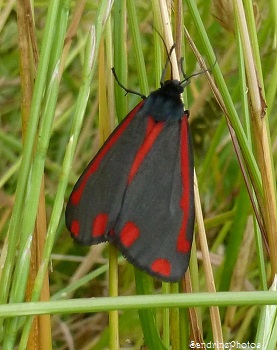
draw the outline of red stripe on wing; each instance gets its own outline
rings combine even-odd
[[[152,147],[155,141],[163,129],[166,123],[162,122],[155,122],[152,117],[148,117],[147,124],[146,135],[144,140],[137,153],[132,165],[128,178],[128,185],[130,184],[139,169],[141,164],[148,153]]]
[[[141,108],[145,101],[141,101],[127,116],[109,138],[106,143],[96,156],[90,166],[87,170],[79,186],[72,194],[70,198],[71,204],[76,205],[78,204],[82,196],[85,187],[91,175],[96,172],[100,165],[102,160],[108,152],[118,140],[126,129],[134,117]]]

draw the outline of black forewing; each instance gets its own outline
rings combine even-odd
[[[146,127],[146,122],[138,112],[143,105],[143,100],[138,106],[133,109],[107,140],[98,153],[85,170],[74,187],[68,202],[66,210],[66,224],[74,239],[81,244],[89,245],[101,242],[106,241],[108,232],[112,230],[121,209],[124,194],[126,189],[128,173],[138,148],[143,140]],[[98,218],[100,218],[100,224],[102,231],[93,236],[93,226]],[[101,221],[101,218],[107,218],[106,222]],[[125,128],[125,122],[129,125]]]
[[[186,253],[177,251],[178,238],[185,215],[187,215],[187,220],[184,228],[186,237],[191,244],[194,221],[193,182],[193,159],[191,146],[188,133],[187,143],[186,154],[182,154],[181,145],[181,121],[175,121],[167,123],[142,163],[136,175],[126,190],[121,211],[115,227],[114,234],[111,238],[131,263],[149,273],[166,281],[177,281],[182,277],[188,265],[190,254],[190,248]],[[126,224],[131,223],[138,229],[139,235],[135,242],[127,246],[122,241],[121,234]],[[186,200],[189,201],[188,209],[185,214],[180,203],[184,198],[184,182],[180,171],[185,171],[190,187]],[[151,266],[156,260],[167,260],[170,265],[170,270],[165,273],[153,270]],[[188,169],[181,169],[181,157],[188,157]],[[182,121],[187,123],[187,119]]]

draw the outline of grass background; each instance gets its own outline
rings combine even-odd
[[[9,1],[1,2],[0,23],[0,86],[0,214],[1,262],[0,299],[0,341],[3,349],[139,349],[143,346],[150,349],[188,349],[190,342],[214,342],[231,341],[260,343],[263,349],[275,349],[277,336],[276,308],[260,306],[277,303],[275,292],[267,292],[277,271],[275,162],[276,158],[276,98],[277,76],[276,44],[277,8],[275,1],[201,1],[130,1],[73,2],[56,0],[47,2]],[[189,109],[197,178],[196,195],[197,224],[189,273],[180,284],[163,284],[134,269],[111,247],[101,245],[88,248],[74,245],[64,225],[64,205],[78,176],[116,125],[139,101],[137,96],[125,94],[115,83],[111,71],[113,65],[121,82],[133,90],[146,94],[157,88],[166,59],[164,45],[157,32],[162,34],[168,49],[176,42],[176,56],[172,54],[173,76],[178,79],[178,63],[183,56],[187,75],[211,68],[210,74],[194,77],[184,94],[185,107]],[[45,314],[34,318],[28,315]]]

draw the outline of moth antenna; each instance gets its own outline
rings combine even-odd
[[[173,79],[172,74],[172,63],[170,57],[176,45],[174,43],[168,52],[167,47],[164,39],[157,29],[154,26],[153,28],[159,36],[161,39],[164,45],[165,50],[167,55],[167,60],[164,68],[162,72],[160,83],[161,87],[164,83],[164,80],[166,72],[168,65],[169,63],[171,67],[171,80]]]
[[[126,88],[119,80],[116,74],[115,69],[116,68],[112,67],[112,72],[114,76],[114,77],[118,84],[126,93],[126,95],[129,93],[134,94],[139,96],[143,99],[146,99],[146,96],[136,91]]]
[[[171,48],[169,52],[168,53],[166,49],[167,55],[167,60],[164,68],[162,72],[161,80],[160,81],[160,85],[162,86],[164,82],[166,71],[169,63],[170,63],[171,69],[171,80],[173,79],[172,74],[172,63],[170,57],[175,47],[175,44],[173,44],[173,46]]]
[[[181,71],[184,79],[180,82],[180,85],[182,85],[182,87],[185,87],[190,84],[190,79],[193,77],[203,74],[207,72],[211,72],[213,68],[217,62],[217,60],[216,59],[212,66],[199,72],[194,73],[189,76],[188,76],[185,74],[183,62],[184,62],[184,57],[182,57],[181,60],[180,64],[181,66]]]

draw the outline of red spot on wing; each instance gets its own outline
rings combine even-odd
[[[108,221],[108,214],[104,213],[99,213],[95,218],[93,222],[92,229],[92,234],[91,232],[92,237],[99,237],[105,235],[106,233]]]
[[[109,236],[114,236],[115,234],[114,228],[112,228],[109,232]]]
[[[154,272],[164,276],[170,276],[171,272],[171,264],[167,259],[163,258],[161,258],[154,260],[154,261],[151,265],[151,270]]]
[[[103,159],[107,153],[118,140],[126,129],[133,118],[137,113],[142,106],[145,101],[141,101],[127,116],[115,131],[109,138],[102,148],[100,150],[89,167],[84,174],[78,188],[73,192],[70,198],[71,204],[76,205],[78,204],[82,196],[85,187],[88,180],[93,173],[97,171]]]
[[[141,164],[148,153],[152,147],[155,141],[164,127],[165,123],[163,122],[157,122],[157,123],[150,117],[149,116],[147,123],[146,135],[144,140],[138,151],[134,160],[131,167],[128,178],[128,185],[130,184],[139,169]]]
[[[70,228],[71,233],[76,237],[79,235],[80,229],[80,225],[78,220],[73,220]]]
[[[180,230],[178,235],[177,244],[177,250],[182,253],[189,253],[191,246],[191,242],[187,239],[186,234],[187,222],[188,224],[190,209],[190,200],[191,202],[190,193],[190,188],[194,185],[190,183],[190,170],[189,151],[189,147],[188,122],[185,116],[181,121],[181,136],[180,140],[181,144],[180,148],[181,158],[181,167],[182,189],[182,196],[180,201],[180,205],[183,212],[183,217]]]
[[[137,239],[140,235],[140,230],[137,225],[130,221],[128,221],[124,226],[120,234],[120,239],[122,244],[126,247],[130,247]]]

